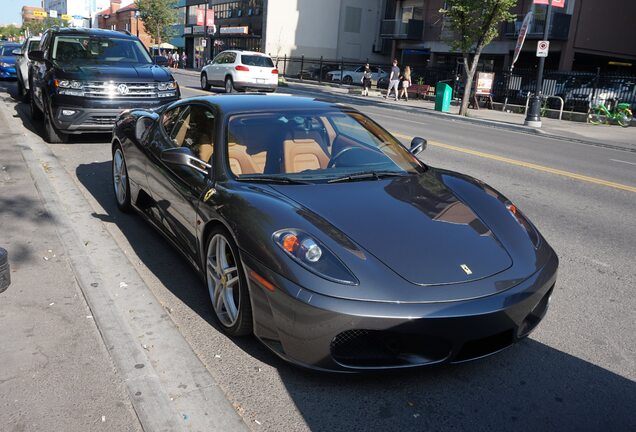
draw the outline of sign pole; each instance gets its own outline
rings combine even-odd
[[[543,75],[544,71],[545,57],[540,57],[537,76],[537,84],[535,93],[532,98],[524,124],[528,126],[539,128],[542,126],[540,111],[541,111]],[[543,40],[546,41],[549,39],[549,33],[551,21],[552,1],[554,0],[548,0],[545,23],[544,34]]]

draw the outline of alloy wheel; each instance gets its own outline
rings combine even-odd
[[[222,233],[218,233],[213,236],[208,245],[206,262],[207,282],[208,288],[214,311],[218,319],[223,326],[229,328],[235,325],[239,318],[239,312],[241,305],[241,281],[239,275],[238,262],[226,237]]]
[[[123,153],[121,148],[117,148],[113,155],[112,169],[113,181],[113,186],[118,207],[123,211],[129,210],[130,206],[129,184],[126,165]]]

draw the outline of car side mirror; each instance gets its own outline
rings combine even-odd
[[[414,137],[411,142],[410,150],[409,150],[411,154],[416,155],[420,153],[427,148],[427,140],[420,137]]]
[[[13,55],[18,56],[22,56],[23,54],[21,49],[14,49],[12,52]]]
[[[135,127],[135,136],[138,142],[143,144],[145,138],[149,129],[152,125],[155,119],[148,117],[139,117],[136,122]]]
[[[207,163],[197,158],[188,147],[179,147],[175,148],[171,148],[161,151],[161,160],[166,163],[179,166],[190,167],[203,174],[207,175],[211,166]]]
[[[39,50],[34,50],[29,53],[29,59],[35,61],[43,61],[44,59],[44,55],[43,51]]]

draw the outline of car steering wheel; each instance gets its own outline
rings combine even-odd
[[[335,166],[337,160],[343,156],[343,155],[352,150],[358,150],[367,151],[364,149],[359,147],[355,147],[351,146],[353,147],[347,147],[338,152],[336,155],[332,156],[328,163],[327,168],[331,168]]]

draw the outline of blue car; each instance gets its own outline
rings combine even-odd
[[[20,48],[20,44],[12,43],[2,43],[0,46],[0,79],[17,79],[16,72],[16,56],[13,51]]]

